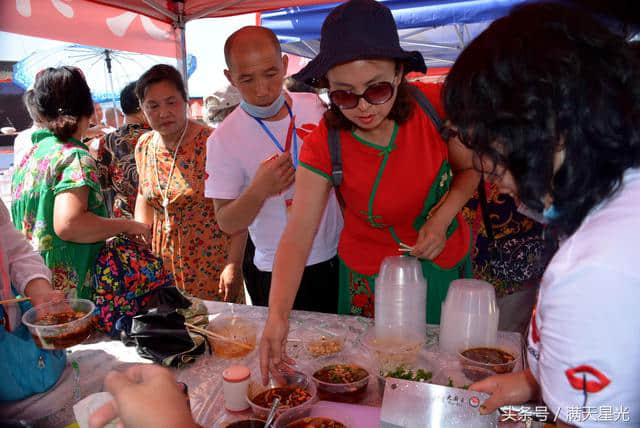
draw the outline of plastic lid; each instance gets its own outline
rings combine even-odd
[[[227,368],[223,371],[223,379],[228,382],[241,382],[249,378],[251,373],[249,368],[245,366],[238,365],[236,366],[231,366]]]

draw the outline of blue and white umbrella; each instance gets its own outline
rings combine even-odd
[[[59,48],[36,51],[13,66],[13,81],[19,86],[25,89],[32,87],[36,74],[47,67],[74,66],[80,68],[83,72],[91,90],[94,102],[113,102],[114,106],[122,88],[130,82],[138,79],[142,73],[154,65],[162,63],[175,66],[177,61],[173,58],[155,56],[82,45],[70,45]],[[196,58],[192,55],[188,55],[187,62],[187,71],[189,76],[196,70]]]

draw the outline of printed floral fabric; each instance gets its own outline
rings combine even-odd
[[[25,235],[35,250],[40,252],[46,265],[51,269],[54,288],[62,290],[69,295],[84,298],[91,298],[90,284],[91,268],[104,242],[89,244],[82,244],[61,240],[53,230],[54,198],[60,193],[74,188],[89,187],[88,210],[99,216],[106,217],[107,213],[100,187],[96,165],[86,146],[74,138],[64,143],[47,130],[39,130],[32,135],[34,145],[19,165],[12,178],[12,214],[14,226]]]
[[[138,175],[136,167],[134,150],[140,136],[149,131],[149,127],[138,124],[126,124],[115,131],[106,135],[101,138],[97,158],[97,162],[102,190],[110,217],[116,217],[133,218],[136,198],[138,189]]]
[[[472,228],[473,238],[472,257],[473,277],[482,279],[494,285],[497,297],[502,297],[520,290],[525,283],[496,277],[493,273],[491,262],[492,254],[489,247],[490,243],[485,229],[480,206],[477,190],[462,211],[463,216]],[[543,233],[543,225],[538,223],[518,212],[514,200],[507,195],[499,193],[495,185],[487,183],[487,204],[496,241],[508,238],[518,238],[541,237]],[[537,261],[529,260],[530,264]]]
[[[220,230],[215,218],[213,200],[204,197],[205,164],[206,156],[206,141],[211,131],[208,127],[191,122],[190,128],[198,127],[196,132],[190,130],[187,134],[196,136],[185,139],[178,151],[175,166],[170,182],[168,195],[170,203],[168,207],[171,230],[167,232],[165,228],[165,217],[162,203],[174,154],[173,150],[168,150],[161,141],[159,134],[154,131],[140,137],[135,153],[138,168],[140,192],[154,209],[154,217],[152,229],[152,251],[163,258],[165,267],[173,272],[177,286],[198,298],[210,300],[223,300],[218,290],[220,275],[227,264],[230,237]],[[244,303],[244,293],[240,293],[237,303]]]
[[[149,250],[123,237],[117,237],[108,242],[99,255],[96,261],[93,279],[95,296],[97,326],[106,333],[112,333],[116,321],[122,316],[134,316],[145,306],[150,296],[151,291],[159,287],[172,287],[174,283],[172,274],[165,270],[161,259],[152,254]]]

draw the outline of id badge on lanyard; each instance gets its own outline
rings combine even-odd
[[[295,121],[295,117],[292,113],[292,111],[288,103],[285,103],[290,119],[290,121],[284,146],[284,148],[278,140],[260,118],[254,117],[252,116],[258,123],[269,137],[276,147],[279,150],[284,153],[288,152],[292,152],[292,160],[294,169],[297,169],[298,163],[298,147]],[[287,189],[285,191],[285,209],[288,216],[291,209],[293,198],[294,185],[292,185]]]

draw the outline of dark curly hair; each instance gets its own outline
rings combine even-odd
[[[39,121],[57,137],[62,141],[66,141],[77,132],[79,121],[84,117],[90,118],[93,114],[94,107],[89,87],[81,70],[75,67],[65,66],[57,68],[47,68],[39,73],[34,85],[31,95],[27,95],[35,119]]]
[[[560,233],[572,234],[592,208],[612,195],[620,186],[625,170],[640,164],[640,64],[623,38],[612,33],[592,16],[573,8],[557,4],[539,3],[518,7],[507,16],[496,21],[465,48],[448,74],[442,94],[445,111],[464,144],[474,151],[477,159],[486,157],[507,168],[515,179],[521,199],[532,208],[542,209],[544,196],[550,193],[559,216],[554,222]],[[563,165],[553,174],[554,154],[565,149]]]
[[[394,121],[400,126],[408,120],[414,108],[415,102],[408,88],[409,84],[404,76],[397,88],[397,96],[387,118]],[[351,131],[357,127],[341,112],[340,108],[331,103],[324,114],[324,118],[328,127],[342,129]],[[322,81],[320,87],[328,88],[328,82],[325,77]],[[396,66],[396,71],[400,71],[402,63],[397,61]]]

